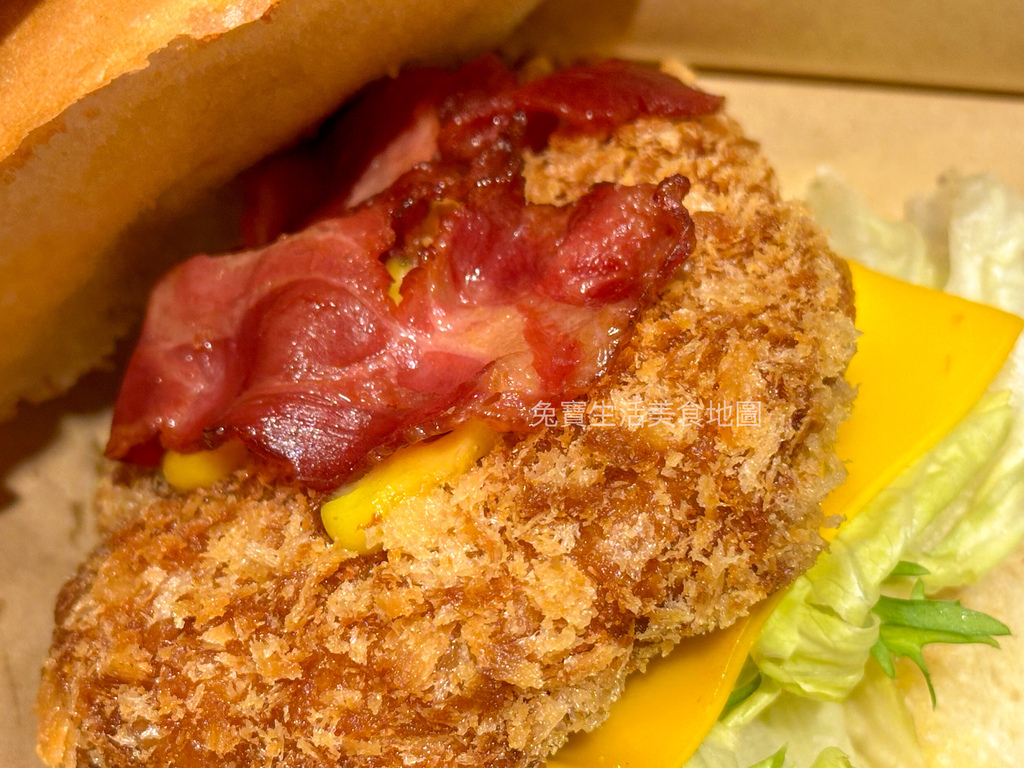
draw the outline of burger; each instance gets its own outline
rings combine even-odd
[[[810,566],[822,548],[820,502],[843,474],[831,447],[853,393],[842,376],[855,343],[852,285],[877,290],[869,273],[848,273],[799,206],[780,201],[768,165],[713,98],[651,68],[618,62],[514,68],[488,56],[456,69],[410,69],[370,87],[312,138],[245,174],[244,253],[185,261],[158,284],[115,411],[107,455],[116,460],[99,495],[104,540],[63,590],[39,700],[41,756],[52,765],[186,765],[212,758],[242,764],[537,764],[574,733],[602,722],[629,676],[685,637],[731,625]],[[790,591],[754,650],[763,683],[733,713],[774,695],[763,678],[784,682],[793,653],[770,645],[807,608],[881,639],[880,622],[835,608],[814,586],[813,571]],[[981,375],[1008,352],[1014,322],[991,312],[980,323],[998,330]],[[814,569],[858,560],[854,525]],[[901,549],[879,559],[880,579],[934,574],[890,561]],[[988,434],[998,406],[981,410]],[[1002,631],[978,618],[982,638]]]

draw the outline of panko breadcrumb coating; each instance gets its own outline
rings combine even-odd
[[[203,492],[176,493],[159,478],[115,470],[100,496],[110,535],[61,593],[53,646],[38,699],[40,754],[53,766],[292,766],[537,766],[575,730],[596,728],[633,672],[685,636],[728,625],[808,567],[822,547],[820,501],[844,476],[831,444],[853,396],[842,376],[855,346],[851,279],[800,206],[780,201],[771,169],[729,117],[713,116],[680,123],[644,118],[609,137],[561,139],[528,163],[528,194],[534,202],[564,202],[598,181],[654,182],[679,171],[693,182],[686,203],[697,227],[698,247],[658,302],[644,314],[632,339],[588,398],[591,411],[584,425],[543,427],[521,439],[507,438],[475,468],[425,496],[403,502],[367,533],[383,550],[360,557],[331,547],[318,520],[318,496],[246,470]],[[757,423],[742,426],[722,408],[758,403]]]

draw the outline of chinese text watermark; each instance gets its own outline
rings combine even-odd
[[[761,425],[762,405],[761,401],[740,401],[703,403],[691,401],[680,405],[666,401],[649,402],[637,399],[625,401],[618,406],[608,401],[595,401],[575,400],[558,403],[540,401],[531,408],[532,426],[572,426],[607,427],[622,426],[633,429],[661,424],[677,423],[683,426],[756,427]]]

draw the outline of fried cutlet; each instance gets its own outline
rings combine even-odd
[[[158,475],[114,468],[98,499],[109,533],[59,597],[55,637],[39,697],[40,752],[51,766],[254,766],[537,765],[574,730],[596,728],[634,671],[684,637],[727,625],[810,566],[822,546],[820,501],[843,477],[831,445],[853,395],[842,376],[855,345],[850,277],[800,206],[781,201],[769,166],[728,117],[712,116],[678,123],[648,117],[620,128],[609,138],[561,138],[528,162],[528,195],[536,202],[571,201],[596,181],[653,182],[679,172],[693,183],[685,202],[697,227],[697,248],[588,397],[591,418],[600,405],[603,423],[549,425],[498,445],[475,468],[427,494],[401,503],[367,532],[382,549],[359,556],[331,546],[318,517],[319,495],[248,469],[200,492],[178,493]],[[757,421],[740,425],[722,409],[756,402]],[[647,418],[632,418],[638,403]]]

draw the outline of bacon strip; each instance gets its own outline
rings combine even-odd
[[[265,249],[218,257],[197,256],[172,271],[156,289],[115,409],[107,456],[138,462],[152,462],[164,450],[191,451],[237,436],[260,456],[285,463],[297,480],[325,490],[343,483],[373,449],[396,446],[477,417],[503,429],[526,429],[536,403],[581,396],[607,368],[641,310],[693,248],[693,227],[682,203],[689,183],[677,175],[657,185],[598,185],[573,204],[562,207],[527,204],[523,194],[522,154],[531,137],[531,112],[557,115],[564,130],[578,130],[580,114],[596,114],[604,127],[645,114],[687,114],[717,108],[718,102],[663,76],[620,63],[592,68],[612,85],[594,90],[572,86],[592,70],[568,70],[519,88],[498,60],[488,57],[453,73],[410,74],[418,85],[435,84],[412,95],[400,77],[384,90],[416,101],[404,111],[410,117],[384,147],[362,140],[374,157],[351,164],[346,183],[301,234],[283,237]],[[398,306],[386,295],[391,282],[384,261],[399,256],[415,266],[404,279]],[[384,173],[392,184],[356,208],[350,208],[353,190],[381,185],[366,177]],[[393,149],[412,130],[421,138],[407,170]],[[431,160],[422,162],[424,135],[434,147]],[[575,99],[568,108],[550,106],[563,98]]]
[[[569,67],[526,84],[515,92],[514,101],[517,107],[529,113],[543,113],[558,117],[565,126],[577,131],[606,132],[643,115],[682,118],[693,117],[716,112],[723,104],[723,98],[684,86],[675,78],[657,70],[621,60],[610,59],[586,66]]]

